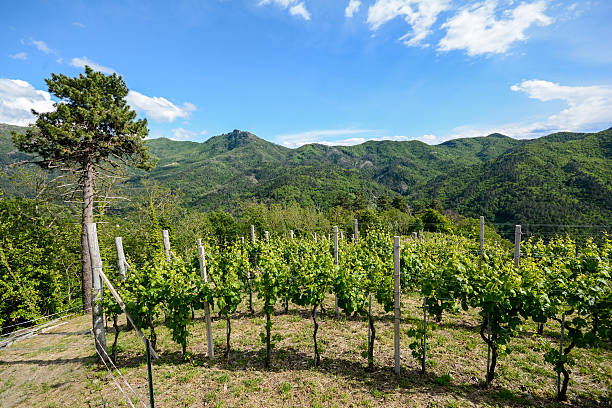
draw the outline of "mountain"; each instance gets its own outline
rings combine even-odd
[[[431,180],[423,191],[415,196],[423,198],[436,197],[444,204],[455,209],[462,214],[475,216],[480,214],[501,223],[565,224],[569,225],[586,224],[610,225],[612,221],[612,128],[598,133],[557,133],[534,140],[528,140],[485,162],[460,168]]]
[[[152,155],[158,158],[158,166],[148,173],[138,170],[131,170],[126,186],[138,186],[143,179],[149,178],[184,192],[185,205],[205,210],[220,208],[235,208],[242,201],[283,202],[296,201],[304,205],[326,208],[338,202],[349,202],[357,192],[373,202],[381,194],[405,196],[410,204],[417,201],[427,204],[435,197],[446,207],[468,216],[485,215],[488,220],[501,223],[564,224],[612,224],[612,128],[598,133],[557,133],[534,140],[516,140],[500,134],[452,140],[433,146],[417,141],[371,141],[355,146],[331,146],[312,144],[290,149],[266,141],[248,132],[238,130],[211,138],[202,143],[157,139],[147,140]],[[15,150],[10,141],[9,131],[21,128],[0,125],[0,166],[26,157]]]

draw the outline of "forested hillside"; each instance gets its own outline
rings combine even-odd
[[[445,207],[467,216],[485,215],[488,220],[502,223],[563,224],[609,224],[612,219],[612,128],[598,133],[558,133],[533,140],[517,140],[498,134],[481,137],[453,140],[433,146],[417,141],[372,141],[359,145],[346,147],[311,144],[295,149],[289,149],[266,141],[248,132],[237,131],[213,137],[202,143],[154,139],[148,141],[150,152],[160,160],[151,172],[135,171],[130,172],[125,188],[129,191],[138,192],[143,180],[152,178],[169,187],[181,190],[186,206],[201,210],[224,209],[235,210],[243,202],[281,203],[294,201],[302,205],[323,209],[338,205],[350,207],[357,197],[374,206],[380,196],[403,195],[411,207],[427,206],[436,198]],[[4,167],[26,156],[14,150],[10,139],[10,131],[20,129],[0,124],[0,164]]]

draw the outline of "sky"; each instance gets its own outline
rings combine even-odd
[[[499,132],[515,138],[534,138],[558,131],[600,131],[612,125],[612,0],[483,0],[283,0],[67,1],[0,2],[0,122],[26,126],[35,120],[29,110],[50,111],[57,99],[48,93],[45,81],[54,72],[76,77],[86,64],[97,70],[121,75],[130,90],[126,101],[149,123],[150,137],[200,141],[237,129],[249,131],[267,140],[292,148],[308,143],[349,145],[371,140],[420,140],[433,145],[452,138],[480,136]]]

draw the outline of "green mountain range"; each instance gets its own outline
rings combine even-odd
[[[418,202],[427,205],[435,198],[445,207],[472,218],[483,214],[491,222],[533,224],[612,225],[612,128],[596,133],[557,133],[531,140],[516,140],[500,134],[455,140],[432,146],[418,141],[370,141],[359,145],[346,147],[311,144],[295,149],[289,149],[266,141],[250,133],[238,130],[211,138],[202,143],[155,138],[147,142],[153,156],[160,160],[151,172],[131,171],[126,184],[127,188],[139,186],[143,178],[150,178],[183,192],[185,205],[203,210],[222,208],[234,209],[244,201],[269,202],[295,202],[324,209],[340,203],[350,203],[358,192],[373,205],[379,195],[404,195],[410,206]],[[23,153],[16,152],[10,140],[10,131],[23,129],[0,124],[0,165],[5,166],[24,157]]]

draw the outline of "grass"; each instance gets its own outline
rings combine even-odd
[[[568,403],[560,404],[553,401],[557,376],[544,361],[539,347],[540,339],[533,336],[535,325],[528,322],[512,343],[513,351],[499,361],[498,376],[489,390],[481,388],[486,368],[486,347],[479,337],[477,310],[445,316],[428,338],[427,372],[422,376],[419,362],[410,355],[406,331],[410,325],[419,324],[421,316],[420,299],[406,296],[403,300],[401,376],[393,374],[393,339],[392,316],[373,304],[376,317],[375,371],[366,371],[367,360],[360,355],[366,349],[367,325],[366,319],[334,316],[332,298],[327,301],[327,314],[320,316],[319,341],[322,360],[319,368],[313,367],[312,323],[309,310],[292,305],[287,315],[277,313],[273,318],[272,333],[282,335],[273,352],[270,370],[263,369],[264,350],[258,335],[265,328],[262,314],[249,315],[245,304],[241,305],[232,322],[231,350],[229,360],[223,357],[225,346],[225,320],[213,319],[213,329],[216,358],[212,361],[207,358],[204,318],[199,311],[189,329],[189,361],[183,363],[179,346],[172,342],[169,332],[160,321],[157,328],[160,359],[153,366],[156,407],[188,406],[201,407],[388,407],[539,406],[550,407],[573,406],[611,406],[612,354],[610,349],[576,350],[577,365],[572,371]],[[0,400],[3,406],[120,406],[126,402],[104,368],[95,363],[90,334],[70,334],[89,328],[91,317],[82,316],[57,329],[65,334],[37,336],[0,351]],[[147,404],[147,374],[142,343],[133,331],[120,333],[117,367]],[[559,332],[554,324],[547,324],[544,336],[555,342]],[[112,330],[108,333],[109,345],[113,335]]]

